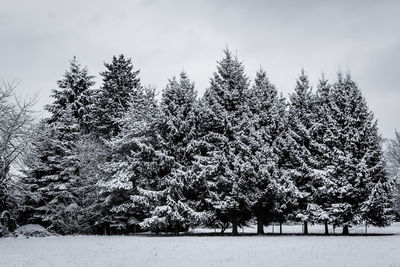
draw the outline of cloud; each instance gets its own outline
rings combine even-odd
[[[110,61],[113,55],[122,53],[132,58],[136,69],[141,69],[141,78],[144,84],[155,84],[161,91],[169,78],[184,69],[195,82],[200,95],[208,85],[210,76],[215,69],[216,62],[222,55],[222,51],[227,44],[245,64],[248,74],[252,77],[261,64],[267,71],[272,80],[286,94],[292,91],[298,74],[303,66],[315,83],[323,71],[333,80],[338,69],[350,70],[361,86],[372,110],[377,114],[384,136],[392,136],[395,127],[400,128],[394,118],[399,111],[392,98],[399,99],[397,83],[398,69],[395,65],[399,58],[398,47],[400,40],[398,33],[400,1],[205,1],[104,1],[42,1],[21,1],[3,0],[0,15],[1,50],[0,55],[0,74],[3,78],[23,80],[18,90],[23,94],[40,91],[38,109],[50,101],[50,90],[56,86],[56,80],[60,79],[71,57],[76,56],[96,77],[103,68],[103,61]]]

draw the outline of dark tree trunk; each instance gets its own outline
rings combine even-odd
[[[224,223],[223,223],[221,227],[221,234],[223,234],[229,225],[230,224]]]
[[[280,222],[280,235],[282,235],[282,222]]]
[[[303,232],[304,230],[303,234],[305,235],[308,235],[308,222],[306,221],[304,221],[304,229]]]
[[[329,235],[328,223],[326,220],[325,225],[325,235]]]
[[[174,235],[177,236],[179,235],[179,225],[175,225],[174,228]]]
[[[349,235],[349,226],[347,225],[345,225],[343,226],[343,230],[342,234],[345,235]]]
[[[264,235],[264,225],[263,218],[260,216],[258,216],[257,219],[257,234],[260,235]]]
[[[232,224],[232,235],[236,236],[239,235],[238,230],[238,225],[237,218],[234,218]]]

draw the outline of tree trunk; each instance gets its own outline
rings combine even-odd
[[[232,224],[232,235],[236,236],[239,235],[238,232],[238,223],[236,218],[234,218]]]
[[[221,227],[221,234],[223,234],[229,225],[227,223],[223,223]]]
[[[280,235],[282,235],[282,222],[280,222]]]
[[[325,221],[325,235],[329,235],[328,223],[329,222]]]
[[[308,222],[306,221],[304,221],[304,230],[303,234],[306,235],[308,235]]]
[[[263,218],[260,216],[258,216],[257,219],[257,234],[260,235],[264,235],[264,227]]]
[[[174,228],[174,235],[177,236],[179,235],[179,225],[175,225]]]
[[[349,226],[347,225],[345,225],[343,226],[343,230],[342,234],[345,235],[349,235]]]

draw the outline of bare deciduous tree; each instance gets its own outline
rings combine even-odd
[[[28,144],[30,136],[32,132],[32,126],[34,118],[32,109],[37,97],[26,99],[18,98],[15,93],[15,89],[18,84],[14,82],[10,83],[1,80],[0,83],[0,210],[5,207],[7,198],[9,195],[10,185],[13,183],[10,171],[14,165],[19,163],[20,156],[25,150]]]
[[[400,133],[396,131],[395,134],[395,138],[391,139],[386,142],[386,157],[388,164],[388,170],[390,175],[395,179],[396,183],[396,200],[395,205],[396,213],[400,218]]]

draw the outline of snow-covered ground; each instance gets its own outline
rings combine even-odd
[[[390,227],[382,229],[369,227],[368,232],[382,235],[331,236],[313,235],[309,236],[293,235],[241,236],[237,237],[225,236],[196,236],[162,237],[141,235],[137,236],[76,236],[33,238],[10,238],[0,239],[0,266],[400,266],[400,224],[398,223]],[[284,232],[296,232],[301,231],[301,226],[284,226]],[[310,226],[310,233],[318,233],[324,231],[322,226]],[[356,228],[363,233],[364,227]],[[266,231],[272,231],[271,227],[267,227]],[[252,228],[246,228],[245,232],[249,232]],[[275,227],[275,231],[280,228]]]

